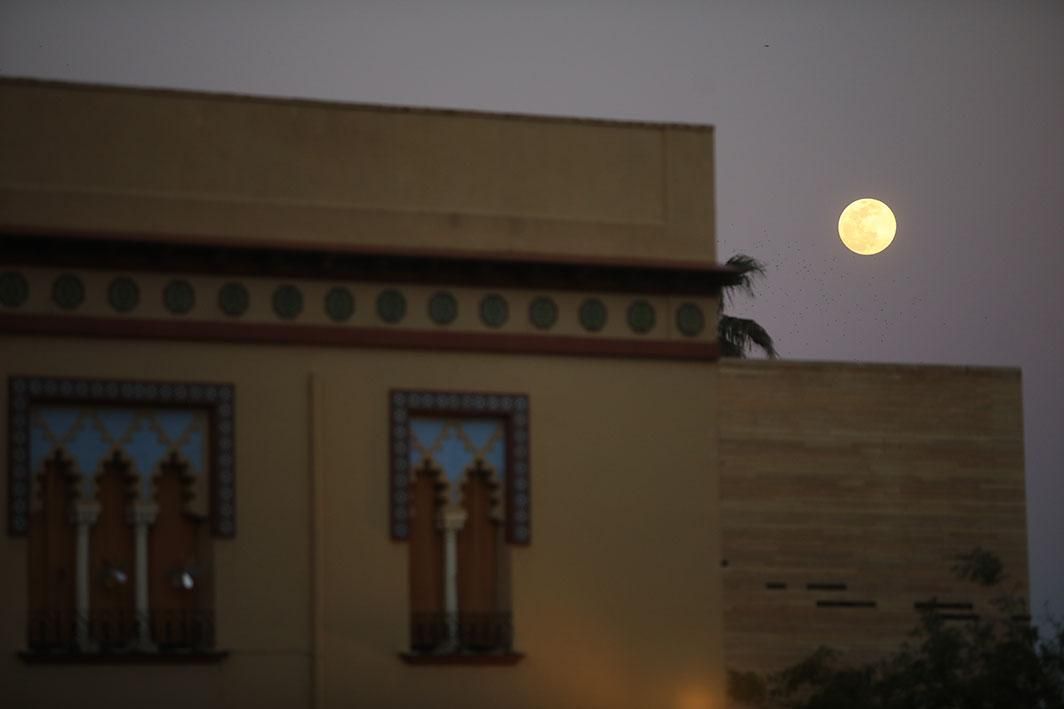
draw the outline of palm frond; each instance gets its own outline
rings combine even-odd
[[[754,296],[753,284],[755,279],[765,275],[765,266],[755,258],[744,254],[736,254],[726,261],[725,265],[737,273],[738,279],[734,286],[726,287],[725,292],[730,300],[733,296],[734,290],[740,290],[750,297]]]
[[[744,358],[751,349],[755,346],[759,348],[770,358],[775,358],[779,356],[772,339],[765,329],[754,320],[722,315],[718,319],[718,340],[722,356]]]

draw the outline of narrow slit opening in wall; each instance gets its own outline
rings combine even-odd
[[[823,591],[845,591],[848,587],[846,583],[838,582],[812,582],[806,584],[806,590]]]
[[[915,602],[913,605],[914,609],[922,611],[927,610],[937,611],[942,610],[962,611],[966,610],[969,611],[973,609],[973,604],[970,602],[949,602],[925,601],[923,602]]]
[[[821,608],[866,608],[875,609],[877,605],[876,601],[854,600],[816,600],[816,607]]]
[[[788,585],[784,582],[771,581],[773,582],[766,582],[764,587],[768,590],[786,590]]]

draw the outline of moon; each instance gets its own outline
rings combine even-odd
[[[895,216],[889,207],[881,201],[871,198],[862,198],[851,203],[843,210],[838,223],[838,231],[843,244],[852,251],[861,255],[872,255],[881,252],[891,244],[895,236],[897,226]]]

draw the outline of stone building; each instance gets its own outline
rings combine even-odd
[[[0,86],[0,369],[5,382],[6,534],[0,544],[0,682],[11,706],[722,707],[725,667],[770,669],[823,642],[871,657],[902,638],[930,597],[963,622],[987,602],[951,577],[948,563],[973,545],[994,549],[1027,593],[1020,380],[1017,370],[718,361],[715,321],[720,290],[734,276],[715,263],[713,135],[711,128],[415,110],[4,80]]]

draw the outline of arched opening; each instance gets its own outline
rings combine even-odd
[[[149,578],[148,593],[151,600],[151,633],[153,642],[161,649],[206,647],[213,644],[213,619],[210,604],[211,563],[205,518],[192,513],[189,508],[193,493],[192,479],[188,474],[188,466],[174,453],[159,466],[159,472],[153,479],[154,499],[157,505],[157,513],[149,533]]]
[[[510,635],[509,622],[501,577],[500,555],[506,550],[502,537],[502,520],[499,511],[499,482],[494,472],[478,459],[467,472],[462,488],[463,506],[467,514],[466,522],[457,537],[458,595],[460,637],[463,648],[474,651],[508,649]]]
[[[411,608],[411,648],[418,652],[431,652],[447,640],[447,625],[444,616],[444,544],[443,535],[437,523],[437,517],[441,504],[441,492],[445,487],[440,469],[427,460],[414,471],[409,488],[410,498],[409,573]]]
[[[72,463],[58,449],[52,457],[45,460],[42,469],[35,472],[28,532],[28,547],[30,616],[28,626],[28,646],[33,649],[69,648],[75,643],[76,631],[75,608],[76,578],[76,552],[75,529],[70,520],[70,505],[77,489],[71,477]]]
[[[130,476],[130,464],[116,452],[112,457],[104,461],[96,478],[96,498],[100,506],[99,515],[90,532],[89,581],[91,612],[89,621],[90,637],[101,649],[123,647],[133,640],[136,634],[136,617],[134,588],[135,562],[134,531],[129,518],[129,506],[135,492]]]

